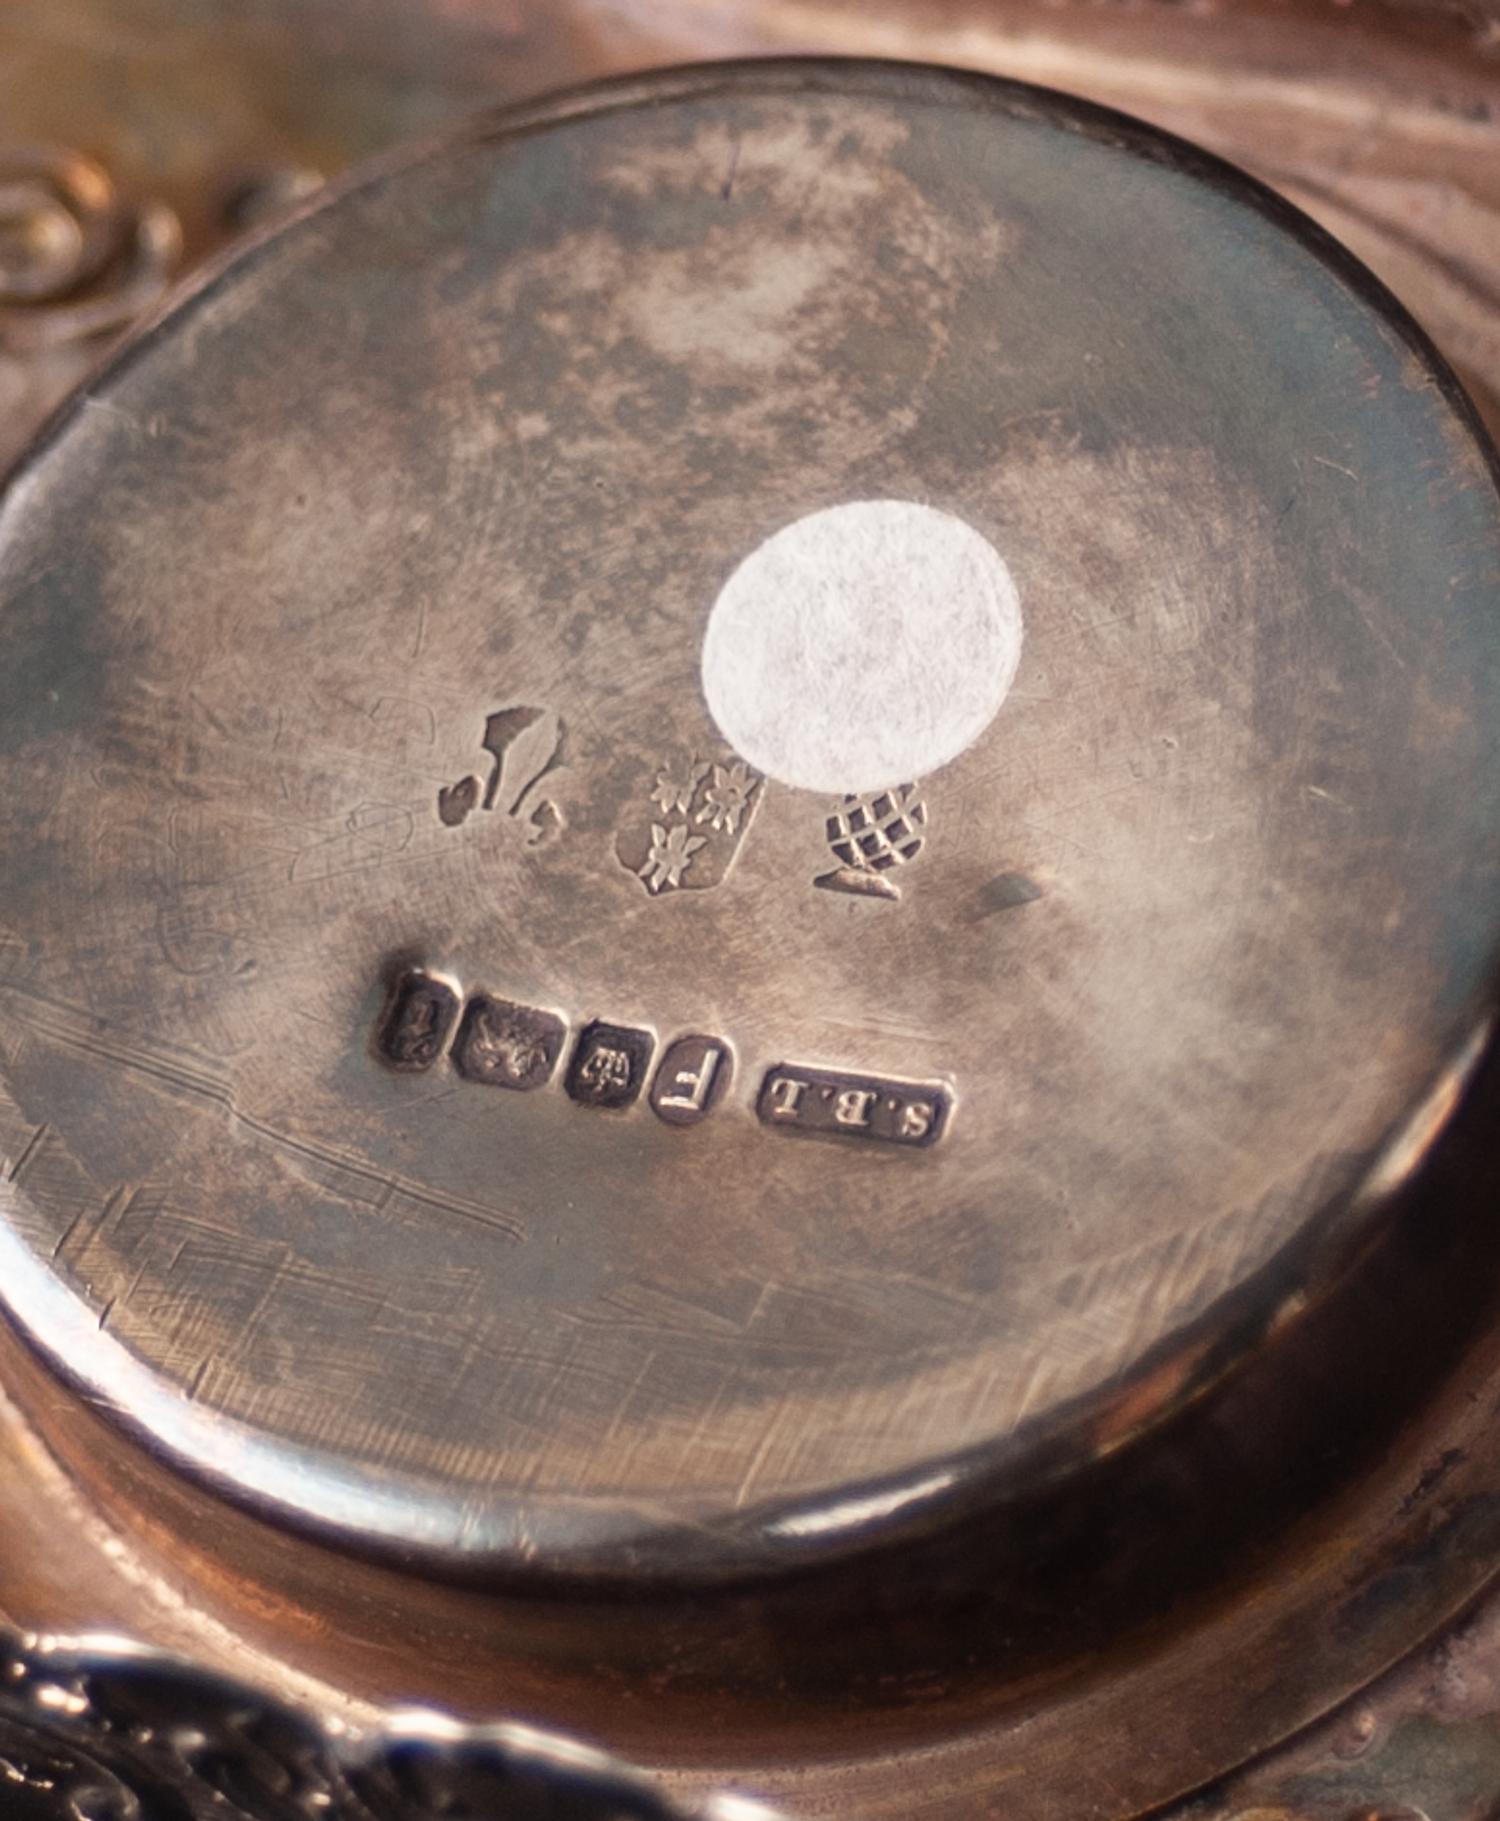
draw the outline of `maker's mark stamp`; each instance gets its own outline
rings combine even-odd
[[[780,1063],[765,1074],[757,1103],[757,1114],[764,1124],[787,1131],[875,1140],[918,1148],[934,1143],[942,1133],[951,1104],[944,1088]]]

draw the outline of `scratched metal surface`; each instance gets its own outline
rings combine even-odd
[[[11,493],[0,538],[7,615],[6,1101],[12,1305],[171,1446],[293,1509],[405,1540],[566,1560],[668,1523],[728,1526],[891,1473],[923,1477],[969,1449],[1019,1451],[1175,1340],[1182,1361],[1132,1402],[1132,1421],[1189,1380],[1273,1258],[1346,1199],[1475,1015],[1489,960],[1483,831],[1492,824],[1489,475],[1408,338],[1233,191],[1011,103],[955,96],[793,102],[732,93],[480,142],[368,185],[263,247],[93,388]],[[859,492],[940,500],[1007,550],[1030,608],[1026,670],[993,733],[927,787],[927,846],[892,903],[823,894],[825,805],[756,780],[695,870],[647,876],[633,845],[677,810],[675,768],[729,765],[695,688],[703,613],[728,566],[797,512]],[[368,1041],[402,956],[513,1000],[656,1031],[720,1031],[750,1080],[784,1058],[948,1085],[959,1105],[930,1155],[788,1145],[735,1108],[687,1138],[644,1116],[590,1120],[562,1092],[494,1096],[449,1071],[393,1078]],[[502,795],[456,825],[441,793],[493,762]],[[530,748],[485,752],[487,718],[534,706]]]
[[[1373,1240],[1461,1080],[1492,977],[1496,500],[1483,451],[1411,327],[1269,199],[1130,128],[1022,92],[917,76],[699,77],[460,140],[367,182],[250,252],[89,389],[11,490],[0,532],[10,647],[4,690],[6,1298],[65,1370],[171,1453],[248,1501],[363,1541],[421,1547],[440,1570],[664,1581],[807,1564],[889,1520],[918,1521],[1156,1450],[1156,1427],[1241,1355],[1323,1316],[1355,1240]],[[735,769],[695,694],[703,614],[734,560],[800,511],[861,493],[941,502],[1005,550],[1028,608],[1024,665],[1005,715],[969,753],[922,786],[924,842],[885,897],[829,889],[828,804]],[[579,1071],[512,1094],[390,1040],[390,985],[413,966],[567,1020],[717,1035],[738,1057],[735,1092],[693,1128],[583,1104]],[[787,1138],[755,1089],[793,1060],[947,1094],[952,1118],[931,1147]],[[1019,1602],[1010,1679],[1053,1672],[1144,1622],[1136,1540],[1099,1548],[1097,1611],[1071,1635]],[[1202,1476],[1204,1437],[1185,1433],[1151,1472]],[[1193,1754],[1132,1787],[1171,1794]]]

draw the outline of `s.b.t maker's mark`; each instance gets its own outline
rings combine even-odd
[[[792,1132],[860,1138],[914,1147],[930,1146],[942,1135],[951,1106],[947,1091],[937,1085],[919,1085],[792,1064],[780,1064],[766,1072],[757,1103],[757,1114],[765,1125]]]

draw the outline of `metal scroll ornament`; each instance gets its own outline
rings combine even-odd
[[[160,201],[127,202],[104,167],[77,152],[54,147],[0,148],[0,348],[15,353],[34,353],[84,342],[122,330],[159,300],[180,264],[183,238],[176,214]]]
[[[770,1810],[743,1798],[724,1794],[684,1810],[604,1755],[520,1725],[463,1726],[428,1711],[394,1715],[369,1733],[326,1727],[249,1687],[114,1640],[24,1640],[0,1631],[0,1814],[12,1821],[435,1821],[774,1821]]]

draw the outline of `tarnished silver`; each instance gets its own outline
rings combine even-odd
[[[775,1821],[773,1810],[731,1794],[682,1807],[607,1755],[517,1722],[466,1726],[440,1713],[412,1708],[365,1727],[323,1725],[255,1688],[126,1641],[106,1638],[21,1638],[0,1629],[0,1813],[12,1821],[318,1821]]]
[[[192,1550],[178,1547],[161,1588],[184,1586],[192,1610],[218,1611],[241,1629],[251,1614],[272,1646],[255,1673],[281,1685],[315,1664],[332,1677],[325,1690],[299,1690],[309,1712],[326,1706],[337,1689],[375,1690],[409,1658],[424,1665],[425,1689],[479,1711],[545,1711],[615,1740],[632,1739],[632,1751],[659,1756],[675,1781],[702,1775],[705,1759],[745,1764],[820,1804],[836,1789],[856,1810],[878,1812],[882,1803],[921,1802],[938,1812],[989,1799],[992,1777],[1006,1779],[1011,1807],[1025,1813],[1070,1789],[1075,1805],[1122,1812],[1138,1803],[1145,1778],[1174,1787],[1266,1742],[1293,1717],[1309,1714],[1424,1628],[1455,1609],[1491,1560],[1492,1528],[1485,1502],[1494,1467],[1487,1452],[1483,1235],[1465,1225],[1464,1208],[1480,1201],[1487,1083],[1483,1025],[1464,1016],[1440,1030],[1442,1006],[1424,1036],[1410,1010],[1422,997],[1421,982],[1400,982],[1390,1024],[1366,1020],[1370,1043],[1357,1062],[1364,1088],[1379,1098],[1422,1073],[1415,1051],[1404,1062],[1395,1055],[1399,1029],[1420,1046],[1431,1038],[1443,1062],[1372,1160],[1354,1155],[1335,1164],[1326,1184],[1329,1208],[1362,1172],[1361,1200],[1349,1211],[1347,1234],[1355,1242],[1344,1256],[1284,1251],[1273,1255],[1281,1285],[1267,1307],[1273,1318],[1258,1332],[1253,1323],[1262,1282],[1248,1266],[1242,1280],[1232,1246],[1179,1232],[1166,1273],[1189,1287],[1205,1273],[1227,1270],[1250,1319],[1245,1329],[1219,1329],[1219,1345],[1195,1356],[1154,1354],[1139,1334],[1141,1371],[1125,1374],[1105,1421],[1070,1426],[1078,1414],[1043,1381],[1029,1392],[1015,1429],[1026,1432],[1038,1410],[1056,1409],[1060,1447],[1043,1459],[1035,1495],[1010,1500],[1026,1481],[1002,1464],[1004,1473],[955,1482],[942,1472],[892,1485],[848,1482],[780,1506],[745,1501],[745,1518],[726,1521],[713,1509],[724,1480],[712,1461],[697,1486],[703,1509],[685,1527],[678,1509],[656,1530],[637,1493],[626,1546],[569,1553],[544,1494],[529,1510],[545,1520],[531,1535],[523,1525],[515,1548],[496,1547],[493,1507],[440,1509],[445,1487],[472,1486],[472,1459],[434,1476],[439,1527],[416,1542],[425,1559],[393,1549],[378,1568],[356,1554],[319,1553],[296,1523],[269,1530],[260,1521],[282,1500],[284,1518],[312,1510],[327,1487],[234,1460],[230,1480],[242,1509],[223,1507],[216,1495],[226,1487],[209,1462],[179,1458],[189,1474],[160,1471],[135,1441],[122,1441],[120,1420],[157,1442],[181,1434],[192,1410],[152,1395],[151,1380],[93,1373],[98,1343],[83,1325],[74,1334],[37,1306],[28,1319],[34,1335],[45,1335],[70,1388],[59,1392],[34,1361],[14,1365],[37,1441],[16,1450],[22,1481],[34,1470],[38,1446],[68,1463],[88,1501],[107,1511],[144,1562],[191,1536]],[[706,1242],[702,1230],[742,1206],[745,1183],[762,1171],[813,1181],[906,1171],[916,1209],[940,1205],[956,1179],[955,1160],[971,1154],[976,1134],[994,1130],[993,1104],[975,1096],[973,1055],[965,1046],[975,1012],[1004,1019],[1006,1002],[1031,993],[1047,977],[1058,1012],[1077,1012],[1074,976],[1031,972],[995,979],[990,994],[940,1031],[946,1046],[926,1061],[921,1043],[878,1037],[878,1021],[850,1013],[858,991],[844,990],[836,1043],[808,1044],[806,1021],[822,1012],[815,973],[804,974],[775,1019],[748,1021],[738,996],[747,951],[733,944],[735,971],[698,970],[702,952],[735,920],[731,906],[763,879],[767,854],[789,852],[781,763],[773,749],[752,765],[730,742],[688,740],[641,765],[632,751],[615,814],[595,828],[585,811],[596,786],[581,779],[601,749],[598,730],[580,722],[576,704],[529,689],[475,701],[412,797],[424,846],[413,861],[414,887],[392,922],[428,897],[431,876],[422,873],[442,841],[501,855],[533,882],[523,916],[501,901],[456,957],[447,940],[404,940],[389,945],[367,972],[357,1015],[345,1033],[374,1079],[447,1117],[451,1131],[478,1131],[484,1122],[506,1142],[496,1147],[492,1172],[509,1182],[538,1131],[590,1132],[598,1173],[583,1172],[582,1181],[625,1184],[662,1143],[709,1161],[699,1229],[679,1223],[656,1267],[666,1281]],[[1045,925],[1075,899],[1088,857],[1066,852],[1060,863],[1042,852],[1057,835],[1055,824],[1042,828],[1035,854],[1002,857],[957,905],[949,903],[955,853],[977,864],[987,839],[987,804],[972,790],[956,801],[941,767],[932,775],[893,777],[879,788],[835,792],[799,828],[780,921],[762,914],[760,938],[793,945],[841,914],[861,964],[887,984],[888,1009],[923,979],[909,946],[891,940],[914,925],[935,931],[935,943],[952,957],[972,945],[974,930]],[[1413,926],[1401,927],[1402,866],[1416,851],[1447,851],[1472,779],[1461,756],[1465,722],[1474,725],[1473,689],[1484,692],[1483,656],[1470,666],[1469,697],[1428,689],[1410,720],[1401,720],[1401,664],[1429,666],[1435,653],[1405,640],[1399,614],[1393,622],[1365,590],[1366,627],[1390,640],[1372,673],[1385,678],[1378,711],[1342,723],[1354,737],[1339,753],[1340,778],[1312,779],[1302,814],[1313,815],[1334,847],[1349,833],[1338,817],[1363,814],[1368,836],[1373,820],[1359,743],[1403,745],[1409,776],[1396,776],[1385,794],[1394,853],[1350,843],[1345,898],[1327,897],[1295,914],[1322,926],[1320,941],[1341,919],[1371,938],[1348,949],[1352,997],[1338,1011],[1380,1001],[1381,943],[1412,953]],[[1434,1815],[1461,1801],[1460,1784],[1483,1793],[1482,1681],[1486,1644],[1482,1622],[1452,1633],[1451,1656],[1433,1655],[1192,1812],[1274,1807],[1345,1821],[1345,1809],[1377,1800],[1397,1809],[1421,1802]],[[147,1172],[112,1186],[103,1182],[70,1233],[59,1226],[59,1280],[78,1281],[80,1244],[89,1326],[111,1343],[126,1341],[186,1404],[221,1413],[226,1362],[236,1371],[234,1348],[289,1346],[284,1378],[301,1378],[328,1336],[327,1308],[305,1305],[306,1321],[288,1325],[286,1311],[298,1302],[301,1262],[292,1258],[240,1330],[205,1340],[176,1368],[153,1352],[156,1341],[175,1332],[186,1340],[180,1303],[170,1283],[204,1233],[159,1277],[147,1251],[130,1262],[143,1268],[96,1292],[87,1279],[117,1244],[145,1245],[152,1229],[182,1221],[175,1198]],[[37,994],[27,970],[46,963],[37,951],[8,948],[10,991],[31,992],[23,1013],[8,1029],[7,1063],[22,1075],[37,1068],[37,1051],[51,1045],[71,1060],[50,1075],[44,1097],[57,1100],[62,1115],[18,1128],[6,1163],[21,1196],[40,1206],[56,1192],[59,1157],[78,1148],[82,1127],[55,1089],[76,1068],[80,1093],[103,1056],[105,1079],[139,1070],[141,1050],[109,1046],[123,1023],[93,995]],[[1276,705],[1300,691],[1327,699],[1329,675],[1319,670],[1317,646],[1269,653],[1251,693],[1266,710],[1258,751],[1269,776],[1249,788],[1262,818],[1254,827],[1226,825],[1242,851],[1258,851],[1257,877],[1293,874],[1301,862],[1281,845],[1300,821],[1287,815],[1275,779],[1294,790],[1310,746],[1327,740],[1369,675],[1340,670],[1346,700],[1313,732],[1305,715]],[[597,991],[578,991],[579,973],[542,980],[516,961],[513,935],[540,904],[547,908],[546,878],[567,871],[578,840],[592,841],[601,902],[635,907],[625,914],[653,934],[688,928],[697,941],[674,945],[669,939],[650,970],[609,922],[589,978]],[[1334,505],[1341,496],[1353,512],[1379,493],[1381,466],[1356,459],[1347,438],[1346,398],[1332,398],[1284,451],[1300,484],[1313,469],[1336,604],[1349,580]],[[439,1373],[426,1374],[421,1349],[401,1343],[404,1375],[395,1400],[369,1396],[353,1378],[313,1379],[332,1388],[317,1416],[318,1394],[294,1393],[334,1446],[304,1463],[319,1476],[334,1457],[357,1453],[364,1416],[408,1404],[411,1411],[440,1411],[445,1390],[462,1401],[462,1374],[445,1387]],[[392,826],[380,740],[401,729],[400,705],[387,699],[372,718],[371,744],[357,744],[369,790],[341,822],[342,860],[372,882],[356,910],[380,919]],[[411,1184],[370,1183],[369,1217],[349,1226],[368,1250],[389,1244],[381,1222],[395,1202],[398,1215],[434,1241],[370,1322],[364,1360],[374,1360],[426,1274],[448,1270],[447,1242],[437,1243],[453,1206],[400,1207]],[[243,926],[200,916],[214,883],[202,826],[186,827],[180,817],[163,836],[196,897],[154,939],[196,968],[206,997],[215,972],[216,943]],[[1456,453],[1466,433],[1444,455],[1405,471],[1440,483],[1386,493],[1384,516],[1402,527],[1415,563],[1425,534],[1441,553],[1461,514],[1454,497],[1472,489],[1475,472]],[[1122,1337],[1120,1315],[1131,1308],[1150,1317],[1154,1268],[1124,1247],[1072,1288],[1071,1321]],[[190,1047],[207,1066],[162,1078],[168,1096],[199,1096],[210,1120],[221,1118],[243,1137],[258,1114],[253,1098],[241,1091],[237,1053],[215,1032],[206,1043],[201,1026]],[[536,1372],[511,1379],[555,1400],[582,1434],[613,1377],[594,1336],[575,1341]],[[682,1355],[683,1371],[647,1371],[637,1393],[650,1408],[651,1423],[670,1423],[686,1405],[698,1446],[727,1447],[734,1427],[713,1400],[695,1405],[697,1361]],[[141,806],[128,798],[120,809],[119,781],[132,762],[119,743],[154,737],[107,717],[91,788],[111,807],[97,850],[102,862],[130,847]],[[1170,801],[1189,787],[1222,809],[1226,772],[1202,764],[1142,774],[1094,802],[1105,826],[1143,804],[1181,808]],[[412,1508],[404,1489],[370,1480],[374,1503],[351,1501],[338,1516],[345,1540],[356,1552],[396,1523],[409,1526]],[[178,407],[135,412],[129,400],[113,472],[152,474],[154,444],[172,438]],[[735,143],[706,188],[743,213],[755,206],[774,224],[778,204],[763,194],[755,204],[756,149]],[[256,666],[270,673],[291,711],[295,767],[306,767],[308,730],[297,728],[297,694],[319,675],[317,663],[276,664],[271,640],[257,642]],[[829,1321],[827,1294],[814,1291],[805,1336],[850,1375],[857,1365],[846,1312]],[[1158,328],[1180,353],[1200,327],[1174,255],[1154,263],[1171,277]],[[1487,941],[1483,910],[1436,963],[1437,997],[1459,991]],[[884,277],[849,288],[849,320],[871,336],[878,371],[881,335],[909,332],[900,316],[881,318]],[[733,1242],[715,1246],[714,1258],[730,1280],[761,1268],[754,1210],[733,1220]],[[1457,787],[1416,823],[1404,816],[1410,794],[1447,742]],[[221,1296],[232,1305],[235,1265],[221,1253],[235,1223],[214,1215],[209,1251],[220,1248],[213,1268],[194,1264],[205,1305]],[[292,857],[288,888],[337,899],[339,853]],[[1442,1780],[1427,1777],[1416,1743],[1428,1720],[1467,1725],[1463,1747],[1445,1751]],[[240,711],[273,693],[253,675],[238,697],[212,692],[209,704],[233,742],[254,731]],[[1270,501],[1278,585],[1287,574],[1277,538],[1296,548],[1307,506],[1279,490]],[[1203,513],[1150,519],[1156,548],[1202,552]],[[612,1451],[587,1497],[607,1492],[623,1457],[635,1448],[635,1431],[613,1405],[603,1428]],[[527,474],[550,504],[558,483],[547,430],[529,421]],[[883,1421],[838,1389],[848,1420],[842,1434],[830,1431],[853,1459],[878,1435]],[[325,1191],[347,1163],[346,1131],[320,1149],[302,1152],[298,1169]],[[712,337],[712,313],[673,313],[676,293],[667,285],[646,321],[671,332]],[[30,1558],[38,1565],[31,1610],[74,1610],[89,1595],[45,1580],[50,1556],[44,1547]],[[1219,1004],[1224,1034],[1197,1055],[1223,1058],[1257,1020],[1246,1016],[1249,999],[1231,994]],[[1440,871],[1419,884],[1458,918],[1455,930],[1483,899]],[[816,1415],[795,1394],[785,1398],[782,1425],[809,1457],[819,1436]],[[1407,340],[1406,384],[1452,399],[1446,378]],[[1033,1100],[1048,1091],[1047,1072],[1023,1046],[1010,1042],[1009,1075],[1032,1089]],[[1217,1608],[1200,1607],[1188,1615],[1227,1561],[1257,1578],[1251,1599],[1248,1587],[1225,1588]],[[846,1254],[835,1262],[847,1274],[869,1237],[841,1212],[825,1223]],[[1161,1622],[1154,1643],[1119,1602],[1118,1581],[1129,1578]],[[493,1233],[511,1263],[535,1263],[537,1223]],[[1450,629],[1455,581],[1464,564],[1430,571],[1436,623]],[[743,289],[764,300],[767,279],[786,269],[773,233]],[[1224,581],[1211,562],[1198,572],[1196,611],[1210,627]],[[1362,649],[1357,628],[1353,642],[1339,646],[1328,598],[1319,598],[1313,616],[1339,664]],[[649,1332],[670,1336],[692,1309],[631,1306]],[[1170,1048],[1182,1037],[1181,1005],[1157,1026],[1131,1028],[1149,1046]],[[299,1023],[314,1031],[320,1008],[316,975],[303,975],[305,990],[291,994]],[[342,349],[284,417],[300,425],[332,372],[345,371]],[[1290,900],[1247,914],[1246,931],[1286,933]],[[1344,1070],[1296,1058],[1316,1094],[1347,1087]],[[1454,312],[1439,323],[1478,320],[1474,296],[1455,281],[1439,290]],[[1171,469],[1155,409],[1135,421],[1152,459]],[[894,1297],[885,1304],[890,1332],[872,1333],[892,1361],[900,1358],[896,1327],[910,1312]],[[1035,1245],[1015,1263],[1037,1283],[1054,1240],[1034,1228]],[[247,1403],[254,1422],[277,1428],[275,1369],[263,1375],[270,1395]],[[1445,133],[1454,146],[1484,124],[1452,104]],[[196,622],[217,612],[214,587],[180,593]],[[635,245],[624,280],[616,287],[626,301],[647,270],[645,245]],[[526,1286],[537,1307],[559,1307],[572,1322],[559,1282]],[[1387,326],[1399,320],[1349,267],[1344,276]],[[1081,1651],[1102,1673],[1091,1690],[1070,1677],[1069,1654]],[[1314,1509],[1328,1515],[1333,1553],[1295,1520]],[[763,320],[727,344],[735,360],[762,349]],[[974,1226],[960,1230],[961,1280],[975,1283]],[[1382,221],[1421,200],[1413,190],[1381,192]],[[1244,455],[1242,420],[1215,447],[1230,466]],[[1128,654],[1138,608],[1127,599],[1113,635]],[[33,1518],[12,1495],[4,1535],[26,1535]],[[795,463],[796,436],[745,444]],[[316,1097],[287,1096],[293,1120],[318,1124]],[[1173,490],[1173,505],[1201,506],[1203,475]],[[1371,152],[1339,156],[1337,183],[1354,192],[1353,171]],[[466,504],[444,497],[443,540],[453,539]],[[984,416],[984,388],[971,387],[964,442]],[[1166,847],[1163,881],[1191,870],[1192,857]],[[868,461],[860,472],[861,498],[886,488],[886,478]],[[640,437],[639,398],[608,434]],[[1289,348],[1317,343],[1308,318],[1287,327]],[[953,1222],[932,1222],[931,1257],[953,1241]],[[531,1578],[531,1593],[515,1601],[501,1581],[511,1571]],[[86,414],[107,414],[121,405],[121,394],[101,389]],[[1233,965],[1275,974],[1274,958],[1246,951]],[[1157,374],[1169,394],[1194,367],[1181,361]],[[1110,752],[1109,741],[1072,761],[1079,778]],[[260,914],[252,867],[241,910],[250,925]],[[676,147],[650,180],[670,197]],[[617,672],[623,690],[641,687],[626,646]],[[597,518],[621,539],[618,491]],[[1225,1105],[1209,1077],[1192,1084],[1209,1110]],[[1117,1123],[1105,1098],[1095,1097],[1096,1136]],[[879,1743],[900,1740],[901,1780],[892,1775]],[[442,578],[429,569],[417,587],[441,607]],[[1245,106],[1275,113],[1289,98],[1267,92]],[[88,1406],[103,1392],[113,1419],[95,1427]],[[743,1168],[726,1169],[724,1134],[734,1132]],[[181,748],[198,754],[205,735],[184,721]],[[226,773],[197,774],[210,806]],[[1256,544],[1259,528],[1225,525],[1226,538]],[[492,1207],[493,1183],[482,1183],[469,1212]],[[627,1196],[607,1212],[628,1222],[640,1210]],[[1398,435],[1391,445],[1397,472],[1414,445]],[[1187,957],[1170,958],[1186,983],[1202,976]],[[1269,135],[1261,153],[1291,158],[1278,135]],[[565,1203],[567,1171],[579,1160],[562,1159],[555,1181]],[[1483,367],[1483,340],[1455,350]],[[65,673],[48,684],[64,699],[77,681]],[[765,526],[748,526],[736,550],[749,551]],[[136,675],[137,653],[118,653],[121,675]],[[659,528],[671,548],[694,551],[693,541],[666,537],[670,513]],[[1014,555],[1006,527],[992,523],[986,531]],[[567,1596],[554,1602],[551,1576],[561,1566]],[[951,1749],[956,1732],[969,1727],[973,1751]],[[210,1629],[200,1632],[208,1656],[225,1647]],[[1299,1215],[1263,1207],[1271,1224],[1284,1217],[1295,1231]],[[477,1380],[490,1368],[480,1353],[465,1363]],[[505,1469],[518,1482],[527,1479],[514,1450]],[[337,1261],[325,1260],[326,1283],[339,1292]],[[1088,1021],[1077,1024],[1076,1042],[1097,1043]],[[425,1418],[409,1426],[396,1451],[410,1447]],[[1201,761],[1206,722],[1187,744]],[[378,310],[348,319],[368,330],[378,322]],[[559,558],[566,550],[563,520],[552,526]],[[643,463],[661,458],[649,438],[640,441]],[[79,643],[56,646],[76,652],[84,670],[93,659]],[[1038,1344],[1041,1356],[1057,1352],[1052,1328]],[[1274,621],[1285,600],[1272,589],[1267,621]],[[1130,251],[1138,250],[1141,221],[1131,213]],[[650,1582],[654,1598],[644,1608],[632,1591]],[[577,1263],[559,1234],[556,1263]],[[1020,681],[1024,693],[1035,646],[1029,641]],[[109,951],[123,972],[131,962],[128,947]],[[51,780],[26,780],[25,804]],[[471,1576],[462,1589],[442,1586],[444,1575]],[[1228,900],[1217,914],[1222,922],[1245,908]],[[346,744],[347,724],[336,719],[333,746]],[[1089,638],[1109,637],[1109,627],[1090,619]],[[1431,207],[1423,232],[1445,234]],[[1036,778],[1009,779],[1022,794],[1035,789]],[[764,9],[764,30],[778,30],[774,6]],[[460,1296],[449,1301],[458,1320],[470,1319]],[[650,740],[673,730],[668,716],[650,731]],[[920,1256],[913,1220],[907,1265]],[[643,590],[655,612],[667,612],[654,589]],[[1115,1513],[1113,1529],[1100,1533],[1099,1513]],[[593,1187],[586,1198],[591,1215],[604,1205]],[[1305,1028],[1323,1021],[1314,1004],[1305,1013]],[[541,1347],[556,1351],[558,1336],[540,1333]],[[1045,448],[1045,424],[1025,428]],[[295,1044],[287,1051],[289,1077],[297,1076]],[[766,1305],[758,1301],[747,1327],[761,1322]],[[856,685],[870,674],[858,664],[848,674]],[[1226,1154],[1225,1185],[1233,1184],[1234,1158]],[[864,153],[871,169],[890,147]],[[1097,387],[1086,373],[1077,383],[1087,396]],[[483,889],[493,882],[482,870],[469,882]],[[19,719],[35,711],[21,690]],[[871,228],[870,245],[886,233],[889,222]],[[420,339],[418,313],[402,325]],[[650,1713],[634,1689],[649,1684]],[[1381,512],[1372,515],[1370,536],[1378,541]],[[1182,1586],[1184,1598],[1174,1603],[1162,1591]],[[1140,1750],[1142,1716],[1153,1744]],[[1069,38],[1069,20],[1057,22],[1059,42]],[[1231,657],[1222,676],[1244,676]],[[1088,445],[1073,450],[1086,461],[1098,452]],[[787,500],[787,520],[807,501]],[[1028,611],[1035,598],[1034,579],[1027,575]],[[486,1279],[492,1291],[508,1292],[502,1279]],[[447,431],[434,419],[428,433],[440,439]],[[477,1408],[482,1434],[494,1418]],[[378,1711],[359,1723],[381,1728]],[[780,1563],[799,1571],[779,1581]],[[378,1464],[387,1439],[372,1444]],[[407,464],[413,477],[422,470],[419,458]]]

